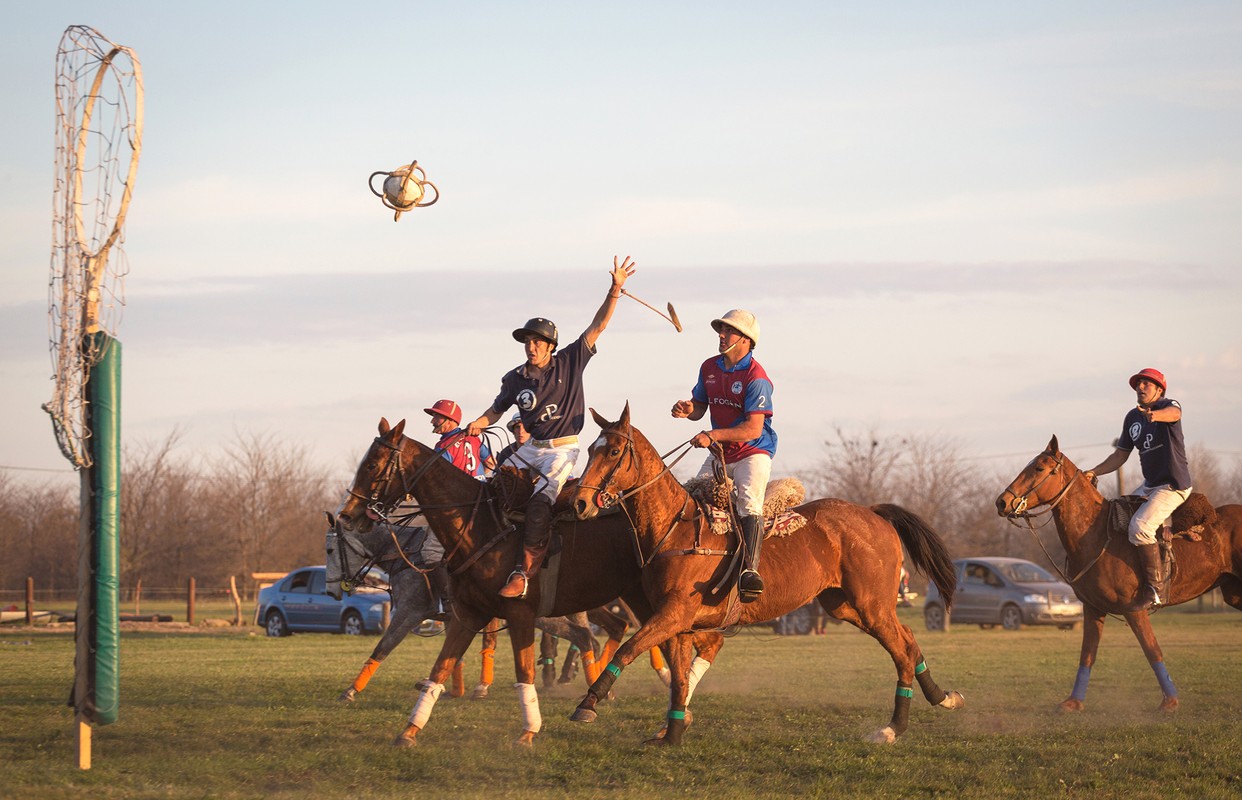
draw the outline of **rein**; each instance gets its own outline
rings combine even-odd
[[[1106,527],[1105,541],[1099,553],[1082,569],[1072,578],[1067,576],[1066,571],[1061,569],[1050,555],[1037,531],[1053,520],[1051,514],[1060,504],[1083,472],[1079,469],[1054,498],[1046,503],[1038,503],[1030,508],[1039,508],[1046,505],[1044,510],[1035,512],[1027,511],[1030,495],[1047,479],[1058,472],[1064,464],[1064,455],[1058,453],[1052,470],[1020,497],[1017,498],[1016,511],[1006,516],[1007,521],[1019,528],[1017,520],[1021,519],[1025,522],[1031,535],[1047,559],[1063,580],[1072,585],[1078,581],[1096,564],[1106,551],[1111,537],[1111,529]],[[1050,517],[1037,527],[1032,520],[1046,514]],[[1069,554],[1067,550],[1065,557],[1065,570],[1069,569]]]

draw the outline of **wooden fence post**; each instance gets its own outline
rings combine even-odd
[[[25,619],[26,625],[33,625],[34,601],[34,577],[28,576],[26,580],[25,613]]]
[[[140,607],[142,584],[141,576],[137,581],[135,588],[134,599],[134,613],[136,617],[141,614]]]
[[[231,625],[236,627],[241,626],[241,601],[237,589],[235,576],[230,575],[230,592],[234,607],[234,617]]]
[[[187,596],[187,623],[193,626],[195,613],[195,602],[196,585],[195,578],[191,577],[188,579]]]

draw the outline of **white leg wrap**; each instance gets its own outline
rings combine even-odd
[[[703,676],[710,667],[712,663],[702,658],[696,656],[692,663],[689,673],[688,678],[687,707],[697,685]]]
[[[523,714],[524,730],[533,733],[538,733],[541,728],[542,722],[535,684],[515,683],[514,687],[517,691],[520,706]]]
[[[418,727],[424,729],[435,704],[445,688],[444,684],[434,683],[426,686],[419,696],[409,718],[409,723]]]

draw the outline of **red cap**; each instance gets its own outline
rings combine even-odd
[[[1151,368],[1146,368],[1130,377],[1129,384],[1132,389],[1136,389],[1136,383],[1140,378],[1144,378],[1159,385],[1163,392],[1167,392],[1167,387],[1164,375],[1158,370]]]
[[[460,406],[456,402],[446,399],[442,399],[435,402],[432,407],[423,409],[428,415],[441,415],[447,417],[456,424],[460,424],[462,417]]]

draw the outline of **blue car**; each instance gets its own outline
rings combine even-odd
[[[299,568],[259,592],[255,621],[264,627],[268,636],[279,637],[302,631],[324,631],[358,635],[369,632],[379,633],[382,629],[383,604],[390,601],[389,593],[380,589],[361,587],[354,593],[339,600],[326,593],[325,566]]]

